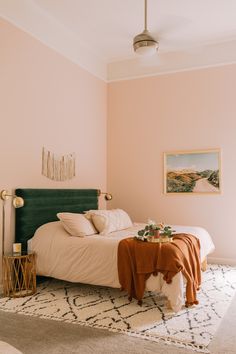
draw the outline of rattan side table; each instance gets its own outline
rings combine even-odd
[[[4,296],[13,297],[22,297],[34,294],[36,291],[36,274],[35,253],[22,252],[21,254],[17,254],[11,253],[3,255],[3,288]]]

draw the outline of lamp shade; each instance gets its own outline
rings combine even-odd
[[[98,196],[101,196],[103,194],[106,201],[108,201],[112,200],[113,196],[112,198],[112,194],[105,192],[100,191],[102,190],[98,190]]]
[[[20,197],[16,196],[14,197],[12,203],[13,201],[13,206],[16,208],[20,208],[24,206],[24,199]]]
[[[138,54],[144,56],[149,56],[154,54],[157,52],[159,45],[158,41],[155,40],[146,29],[143,32],[134,37],[133,44],[134,51]]]
[[[112,195],[110,193],[106,193],[105,196],[105,200],[109,201],[112,200]]]

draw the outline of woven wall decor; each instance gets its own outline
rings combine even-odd
[[[76,176],[75,175],[75,153],[71,153],[66,155],[59,156],[47,150],[43,147],[42,152],[42,175],[56,181],[63,181],[71,179]]]

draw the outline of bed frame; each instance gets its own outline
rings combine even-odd
[[[20,189],[20,188],[15,191],[15,195],[22,197],[24,200],[24,207],[16,209],[15,234],[15,242],[22,243],[23,252],[27,250],[27,242],[34,234],[37,228],[42,225],[49,222],[58,220],[56,214],[59,212],[67,212],[82,213],[91,209],[98,209],[98,198],[100,191],[96,189]]]

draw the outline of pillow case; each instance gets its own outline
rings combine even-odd
[[[57,216],[60,221],[61,221],[63,226],[68,233],[72,236],[76,236],[83,237],[98,233],[94,227],[92,222],[86,218],[84,214],[82,214],[65,212],[63,213],[58,213]]]
[[[86,215],[90,220],[90,217],[95,227],[101,235],[103,235],[116,231],[122,230],[131,227],[133,224],[129,216],[124,210],[120,209],[115,209],[111,210],[91,210],[87,212],[86,211]]]

